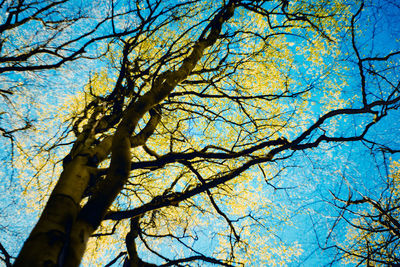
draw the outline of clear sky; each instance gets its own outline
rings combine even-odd
[[[260,188],[253,181],[245,185],[263,189],[259,193],[272,203],[277,216],[272,212],[271,218],[264,218],[266,223],[274,224],[279,219],[286,222],[276,223],[273,240],[288,245],[298,242],[303,252],[297,259],[287,266],[322,266],[327,265],[342,266],[343,262],[332,262],[336,254],[334,249],[323,250],[345,239],[346,224],[338,218],[339,213],[331,204],[333,200],[331,193],[344,198],[348,196],[349,188],[371,196],[380,195],[387,172],[387,167],[391,161],[400,160],[400,155],[379,153],[379,147],[367,142],[351,142],[330,144],[322,143],[318,149],[298,151],[288,159],[277,162],[276,169],[283,169],[282,173],[271,181],[272,186],[264,183]],[[0,76],[3,88],[7,88],[9,82],[23,82],[21,98],[30,99],[30,102],[24,101],[15,108],[22,115],[27,114],[41,125],[37,128],[39,135],[30,132],[18,134],[19,140],[29,140],[29,145],[40,145],[49,136],[54,135],[52,142],[62,135],[67,124],[58,123],[46,130],[47,119],[59,114],[66,107],[59,108],[67,97],[73,94],[82,92],[87,82],[95,74],[111,66],[110,60],[96,61],[82,59],[64,66],[59,70],[27,75],[4,74]],[[0,241],[14,257],[35,222],[38,212],[21,198],[31,199],[29,193],[23,190],[27,183],[34,184],[41,180],[31,179],[34,174],[34,170],[22,172],[18,161],[24,157],[18,154],[13,155],[10,139],[0,137],[0,146],[4,148],[0,155]],[[359,29],[356,33],[356,45],[362,57],[384,56],[391,52],[400,50],[400,7],[394,2],[387,0],[368,1],[357,22]],[[353,108],[361,106],[360,78],[351,38],[341,44],[340,53],[335,60],[346,62],[347,70],[335,70],[338,76],[325,79],[320,75],[314,84],[325,89],[320,91],[316,90],[312,97],[313,108],[303,125],[310,125],[321,116],[324,108],[323,100],[329,90],[336,92],[337,88],[328,88],[345,80],[347,84],[341,88],[341,98],[350,101]],[[400,111],[394,108],[377,125],[372,127],[366,136],[368,140],[396,149],[400,148]],[[364,125],[371,120],[371,116],[347,116],[334,121],[326,121],[327,126],[317,130],[340,136],[347,136],[359,132]],[[388,94],[388,87],[384,81],[367,77],[368,100],[372,101]],[[307,83],[317,76],[315,63],[305,62],[292,72]],[[217,241],[209,238],[208,234],[220,226],[210,225],[198,233],[207,239],[198,242],[196,246],[205,252],[217,246]],[[10,106],[6,100],[0,103],[1,114],[0,126],[9,127],[21,122],[20,118],[9,116]],[[399,82],[399,72],[398,68],[386,69],[385,63],[374,61],[369,68],[377,70],[389,80]],[[101,42],[88,47],[88,51],[96,53],[104,49],[106,43]],[[295,64],[303,61],[304,54],[293,47]],[[70,147],[65,144],[49,156],[61,155]],[[300,41],[302,36],[288,37],[290,43],[298,41],[304,46],[308,41]],[[120,252],[112,249],[102,257],[111,259]],[[391,64],[399,67],[399,56],[393,56]],[[327,58],[327,72],[335,67]],[[248,174],[261,175],[257,169],[253,167]],[[150,261],[155,257],[144,252],[144,258]],[[116,25],[128,23],[126,18],[122,18]],[[253,235],[271,234],[261,230]],[[166,252],[172,248],[163,248],[160,252]],[[83,25],[77,25],[75,30],[82,29]],[[106,32],[111,25],[100,29]],[[53,174],[51,168],[44,174]],[[29,90],[29,97],[25,94],[23,90]],[[231,207],[225,206],[224,210],[229,211]],[[368,77],[375,77],[370,72]],[[109,73],[116,71],[110,69]],[[223,132],[227,129],[219,129]]]

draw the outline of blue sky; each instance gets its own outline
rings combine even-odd
[[[290,264],[290,266],[322,266],[330,263],[336,251],[331,250],[323,251],[317,248],[316,238],[323,246],[329,231],[335,223],[337,213],[329,203],[330,199],[329,190],[341,196],[347,196],[347,186],[343,176],[357,189],[372,194],[380,190],[379,186],[384,172],[382,154],[372,154],[362,143],[349,143],[328,145],[322,144],[322,148],[297,152],[290,160],[280,163],[288,169],[271,182],[276,186],[291,188],[286,190],[275,190],[270,187],[264,187],[269,198],[290,209],[293,213],[291,220],[295,227],[285,227],[276,234],[287,244],[296,241],[301,244],[304,252],[297,262]],[[10,160],[10,143],[8,139],[2,138],[0,143],[5,149],[0,155],[1,160],[0,171],[2,178],[0,186],[0,205],[4,215],[0,217],[0,241],[15,255],[29,231],[34,222],[37,211],[28,214],[24,209],[25,203],[19,198],[23,188],[9,177],[17,177]],[[400,14],[399,9],[385,1],[374,1],[374,6],[382,3],[382,7],[374,9],[367,6],[358,23],[362,28],[371,26],[367,19],[374,18],[377,22],[373,31],[362,30],[362,36],[357,37],[357,43],[363,55],[377,54],[381,56],[400,49],[399,41],[400,27]],[[45,76],[30,77],[31,84],[27,86],[38,85],[43,86],[47,81],[53,85],[50,93],[40,96],[54,106],[58,102],[49,99],[60,94],[66,94],[81,90],[93,69],[99,69],[106,66],[102,63],[92,63],[82,60],[73,65],[66,65],[61,72],[51,72]],[[400,144],[398,137],[400,133],[400,112],[392,109],[377,127],[373,127],[367,137],[372,140],[381,142],[394,148],[398,148]],[[348,64],[355,78],[347,78],[348,86],[344,91],[344,97],[351,97],[360,93],[356,62]],[[370,118],[360,116],[349,119],[345,126],[341,125],[337,130],[345,135]],[[373,100],[379,94],[381,84],[384,95],[385,85],[371,81],[372,86],[367,87],[371,93],[368,97]],[[337,225],[327,244],[331,244],[333,238],[342,238],[344,224]],[[392,80],[398,80],[398,69],[383,72]],[[351,44],[347,42],[342,48],[343,53],[348,52],[352,53],[351,57],[354,61],[354,55]],[[5,78],[16,81],[16,76],[10,74]],[[321,111],[317,99],[314,111]],[[399,57],[393,57],[394,64],[399,64]],[[35,118],[35,110],[26,110]],[[400,159],[399,155],[393,154],[392,160]],[[207,249],[206,243],[200,242],[199,246],[203,246]],[[14,213],[15,207],[22,213]],[[335,263],[334,266],[341,266],[341,263]],[[377,68],[384,68],[377,63]],[[73,71],[79,68],[79,72]]]

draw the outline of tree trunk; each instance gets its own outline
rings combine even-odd
[[[82,228],[80,231],[82,238],[71,239],[71,236],[78,237],[78,233],[73,232],[77,230],[76,220],[80,210],[80,203],[83,193],[86,188],[90,178],[87,163],[87,158],[79,156],[66,165],[55,188],[52,193],[40,218],[24,245],[13,266],[62,266],[67,248],[76,242],[87,242],[83,238],[87,239],[93,229]],[[86,245],[78,245],[84,250],[79,254],[83,254]]]

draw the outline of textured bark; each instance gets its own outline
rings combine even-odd
[[[90,178],[90,174],[86,165],[88,158],[78,156],[64,167],[65,168],[55,188],[52,193],[42,214],[38,222],[25,243],[13,266],[56,266],[62,264],[63,256],[63,252],[69,243],[69,237],[72,230],[73,224],[76,219],[80,209],[79,202]]]

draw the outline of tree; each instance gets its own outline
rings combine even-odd
[[[348,199],[342,199],[334,196],[337,201],[335,205],[340,211],[340,219],[343,219],[347,225],[348,230],[346,240],[343,244],[339,243],[335,246],[341,258],[351,263],[357,263],[357,266],[365,264],[368,266],[389,266],[393,264],[400,264],[399,245],[399,241],[400,235],[399,230],[400,224],[398,208],[399,202],[399,162],[394,162],[392,167],[391,174],[387,177],[386,186],[382,188],[381,192],[375,196],[367,196],[360,192],[354,197],[354,193],[350,189]]]
[[[73,111],[62,116],[67,127],[62,136],[53,144],[40,147],[42,153],[56,150],[52,156],[56,157],[60,147],[70,146],[62,161],[62,170],[39,219],[15,261],[14,266],[79,266],[90,239],[106,235],[125,236],[126,249],[112,263],[124,256],[124,266],[154,266],[141,258],[136,245],[139,241],[142,246],[162,260],[164,266],[178,265],[190,262],[205,262],[227,266],[245,264],[247,260],[268,261],[274,246],[279,248],[277,254],[282,261],[299,254],[300,250],[297,245],[269,244],[271,238],[252,239],[252,235],[272,235],[265,221],[279,220],[279,203],[268,203],[262,192],[266,185],[272,185],[273,171],[280,171],[285,161],[302,151],[328,144],[368,140],[367,133],[392,110],[397,109],[400,99],[397,72],[399,50],[366,57],[360,52],[358,19],[364,8],[363,3],[356,2],[349,6],[342,2],[320,1],[313,3],[278,1],[181,1],[156,1],[113,2],[111,11],[128,9],[135,28],[122,34],[114,34],[123,22],[111,17],[111,25],[102,30],[110,30],[117,39],[105,44],[108,48],[102,57],[111,67],[106,71],[99,71],[91,78]],[[206,222],[214,223],[213,232],[209,235],[195,228]],[[193,242],[201,237],[209,238],[212,252]],[[349,117],[360,122],[349,134]],[[254,247],[265,248],[265,255],[253,256]],[[157,241],[177,249],[157,249]],[[63,63],[64,57],[54,64],[45,57],[46,66]],[[46,173],[38,170],[37,179],[45,179]],[[85,47],[85,43],[78,39],[76,45]],[[113,87],[108,86],[115,75]],[[341,54],[349,47],[349,54]]]
[[[0,142],[4,149],[1,157],[2,161],[2,175],[12,181],[15,174],[15,153],[19,148],[22,139],[20,133],[24,134],[36,128],[38,119],[35,113],[31,111],[36,109],[41,99],[41,95],[56,91],[54,82],[50,84],[48,79],[54,79],[57,73],[66,76],[71,75],[67,68],[72,66],[68,64],[96,59],[104,56],[106,49],[96,49],[97,45],[101,45],[104,40],[108,41],[129,34],[137,29],[128,24],[117,27],[112,26],[112,30],[104,30],[109,25],[113,25],[115,20],[128,19],[130,15],[129,10],[113,10],[113,8],[99,2],[83,5],[71,0],[49,1],[25,1],[4,0],[0,2],[0,98],[0,133],[3,138]],[[12,187],[4,180],[2,185],[12,191]],[[11,257],[1,245],[5,252],[7,260]],[[2,223],[0,229],[6,229],[6,225]],[[40,119],[45,119],[42,113]],[[3,214],[6,218],[5,209]]]

